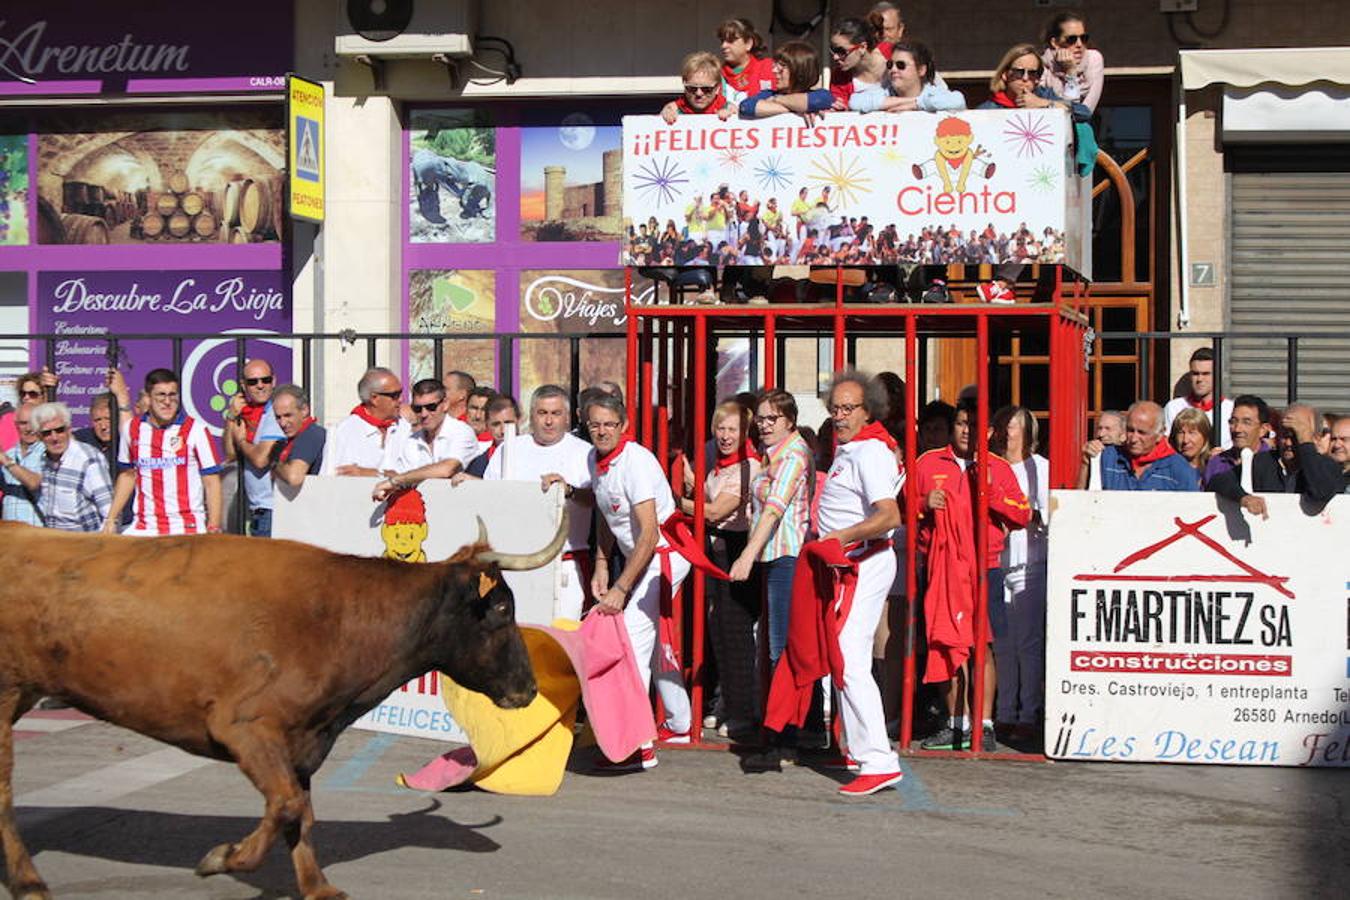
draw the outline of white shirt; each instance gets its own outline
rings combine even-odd
[[[873,504],[882,499],[896,499],[900,486],[900,472],[894,453],[880,440],[868,439],[840,444],[820,495],[818,517],[820,532],[824,534],[850,527],[863,521],[873,513]]]
[[[334,475],[338,466],[353,465],[365,468],[381,470],[385,453],[392,446],[396,448],[411,435],[411,427],[401,417],[385,433],[353,413],[328,432],[328,441],[325,450],[321,475]]]
[[[461,421],[447,416],[433,440],[429,443],[423,430],[413,432],[401,441],[388,443],[380,466],[381,470],[391,470],[402,473],[433,463],[456,458],[464,467],[479,454],[479,444],[471,427]]]
[[[575,489],[591,487],[592,480],[589,462],[592,446],[571,433],[565,433],[560,440],[550,445],[541,445],[530,435],[519,435],[513,438],[489,460],[483,476],[485,480],[523,480],[536,481],[544,475],[556,473]],[[565,549],[569,551],[588,548],[589,544],[591,509],[573,500],[568,500],[569,532]],[[504,474],[502,470],[504,456],[509,460],[509,470]]]
[[[632,555],[635,545],[636,523],[633,508],[646,500],[655,500],[656,520],[658,526],[675,512],[674,499],[661,467],[652,453],[640,444],[629,442],[603,475],[596,472],[597,451],[593,448],[588,458],[588,464],[597,505],[623,554]],[[657,546],[666,546],[666,540],[657,532]]]
[[[1001,565],[1005,571],[1020,566],[1044,566],[1047,558],[1047,533],[1043,525],[1008,531],[1001,558]],[[1049,519],[1049,477],[1048,460],[1036,453],[1027,459],[1010,465],[1020,487],[1029,500],[1033,511],[1039,511],[1042,524]]]
[[[1222,401],[1219,418],[1216,422],[1212,418],[1212,411],[1205,414],[1210,418],[1216,436],[1220,441],[1219,445],[1223,450],[1232,447],[1232,441],[1228,426],[1228,422],[1233,412],[1233,403],[1231,399],[1226,398]],[[1190,406],[1187,397],[1179,397],[1171,400],[1164,406],[1164,426],[1166,433],[1170,434],[1173,421],[1179,413]]]

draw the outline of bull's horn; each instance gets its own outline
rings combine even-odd
[[[532,570],[541,567],[557,556],[566,541],[568,529],[568,514],[564,506],[556,534],[547,546],[533,553],[527,554],[514,554],[491,550],[480,551],[474,556],[477,561],[484,564],[496,563],[500,569],[510,571]],[[486,530],[480,518],[479,523],[479,543],[487,544]]]

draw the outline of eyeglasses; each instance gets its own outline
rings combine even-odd
[[[38,435],[42,438],[46,438],[55,435],[65,434],[69,429],[69,425],[64,425],[38,431]]]
[[[269,375],[260,377],[246,378],[244,380],[246,385],[250,386],[269,385],[273,383],[274,377]]]
[[[772,415],[758,415],[754,416],[754,422],[757,424],[766,424],[771,426],[784,417],[782,414],[774,414]]]
[[[826,407],[831,416],[850,415],[857,410],[863,408],[863,404],[856,403],[852,404],[832,404]]]
[[[622,426],[620,422],[603,422],[589,421],[585,424],[590,431],[609,431],[618,429]]]
[[[423,412],[429,412],[433,411],[439,407],[442,401],[437,401],[432,403],[420,404],[411,404],[410,407],[414,414],[419,414]]]
[[[834,58],[841,59],[845,57],[856,49],[858,45],[854,45],[843,47],[831,44],[830,49],[830,53]]]
[[[1005,71],[1007,79],[1011,81],[1016,80],[1026,80],[1034,82],[1039,81],[1041,76],[1041,70],[1015,67],[1011,67]]]
[[[887,60],[886,65],[886,70],[892,70],[905,71],[908,67],[908,63],[904,61]]]
[[[27,389],[20,391],[20,397],[42,397],[45,393],[39,389]]]
[[[375,391],[373,395],[386,397],[392,400],[397,400],[401,398],[403,392],[401,390],[385,391]]]
[[[172,393],[152,393],[149,395],[151,400],[163,402],[176,401],[179,399],[179,393],[176,392]]]
[[[1090,38],[1088,33],[1085,32],[1081,34],[1064,35],[1059,38],[1059,42],[1063,45],[1068,46],[1072,46],[1080,42],[1085,46],[1088,42]]]
[[[715,85],[698,85],[685,83],[684,88],[685,92],[703,95],[705,94],[710,95],[716,93],[719,88]]]

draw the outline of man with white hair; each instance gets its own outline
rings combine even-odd
[[[112,489],[105,463],[100,453],[89,445],[72,439],[71,416],[65,403],[49,402],[36,406],[31,413],[32,427],[45,450],[37,471],[15,466],[13,473],[34,496],[44,525],[59,530],[93,532],[99,531],[107,515],[112,500]]]
[[[0,504],[0,515],[7,521],[18,521],[34,525],[42,524],[33,501],[33,493],[25,482],[17,476],[20,470],[34,471],[38,468],[43,448],[37,436],[32,419],[32,412],[38,404],[26,401],[14,412],[14,423],[18,436],[18,442],[8,453],[0,452],[0,487],[3,491],[3,500]]]
[[[592,510],[594,504],[588,460],[592,445],[568,432],[570,409],[567,392],[558,385],[546,384],[533,391],[530,403],[530,433],[509,439],[502,452],[494,453],[484,473],[484,480],[538,480],[544,492],[556,483],[560,485],[568,504],[569,532],[563,555],[562,585],[557,615],[579,620],[586,588],[590,583],[593,565],[589,544]]]
[[[1198,491],[1200,487],[1199,473],[1171,446],[1166,436],[1163,411],[1159,405],[1150,401],[1137,401],[1127,410],[1124,442],[1118,446],[1105,446],[1098,440],[1089,441],[1083,448],[1083,461],[1088,464],[1097,455],[1101,456],[1101,489],[1135,491]]]
[[[401,445],[411,431],[410,427],[400,415],[399,402],[402,396],[402,385],[397,375],[385,367],[375,367],[368,370],[358,382],[359,403],[346,418],[332,430],[324,456],[322,474],[344,476],[379,476],[382,471],[382,462]]]

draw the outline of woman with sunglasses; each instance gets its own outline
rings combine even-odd
[[[877,36],[871,25],[858,18],[847,18],[840,21],[830,36],[829,51],[832,58],[831,81],[830,90],[833,96],[833,108],[837,110],[869,111],[876,108],[886,94],[885,82],[887,57],[877,46]]]
[[[1065,11],[1053,17],[1047,25],[1045,36],[1047,46],[1041,55],[1045,69],[1041,82],[1065,99],[1080,102],[1094,113],[1100,99],[1104,83],[1104,58],[1100,51],[1089,47],[1089,38],[1084,21],[1078,13]]]
[[[1005,53],[989,82],[992,95],[979,109],[1018,108],[1036,109],[1055,107],[1068,110],[1074,123],[1089,122],[1093,113],[1082,103],[1067,100],[1042,83],[1043,66],[1034,46],[1028,43],[1014,45]]]
[[[721,67],[714,55],[703,51],[688,54],[682,62],[681,71],[684,92],[682,96],[667,103],[662,109],[660,114],[665,122],[672,125],[680,115],[716,115],[724,121],[735,115],[735,107],[729,103],[724,95]]]
[[[918,111],[933,112],[966,109],[965,97],[958,91],[950,89],[939,79],[931,51],[919,41],[902,41],[894,45],[886,65],[888,77],[888,92],[875,106],[867,107],[861,105],[852,107],[864,112],[878,110],[892,112]]]
[[[761,118],[787,113],[799,114],[811,121],[815,115],[831,108],[833,97],[830,91],[812,88],[819,80],[821,72],[820,60],[813,46],[803,41],[789,41],[779,47],[772,58],[774,89],[759,92],[742,101],[738,107],[741,118]]]

